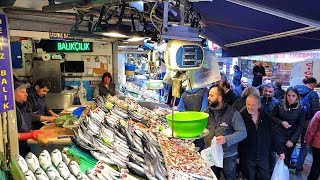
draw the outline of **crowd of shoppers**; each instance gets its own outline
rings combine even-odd
[[[320,117],[319,98],[314,89],[317,83],[316,79],[312,77],[307,78],[303,81],[304,85],[300,85],[282,90],[282,81],[271,82],[270,78],[264,78],[265,74],[264,69],[262,65],[257,65],[254,70],[255,77],[251,86],[247,78],[243,76],[238,67],[234,65],[235,75],[231,83],[223,74],[220,81],[215,83],[209,89],[203,88],[184,93],[179,111],[189,110],[202,111],[209,113],[207,129],[209,129],[210,134],[203,139],[197,140],[195,144],[200,144],[206,148],[210,146],[212,138],[216,137],[217,143],[222,145],[224,154],[223,164],[223,168],[213,166],[212,169],[219,180],[221,172],[225,179],[236,179],[237,171],[238,170],[243,179],[270,179],[277,158],[284,160],[285,164],[291,168],[295,168],[295,172],[298,173],[302,171],[305,158],[309,147],[312,147],[313,157],[313,162],[310,174],[308,179],[318,179],[320,171]],[[301,146],[297,166],[292,167],[291,156],[298,142]],[[208,104],[203,103],[205,98],[208,98]],[[193,106],[191,102],[197,102]],[[208,108],[204,108],[207,104]]]

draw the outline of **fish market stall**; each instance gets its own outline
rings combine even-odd
[[[130,99],[123,100],[108,96],[110,97],[97,99],[95,101],[98,107],[94,110],[89,112],[88,116],[83,116],[79,128],[74,131],[75,136],[71,138],[75,145],[84,152],[86,152],[99,161],[93,170],[93,175],[98,178],[107,176],[113,178],[121,178],[124,172],[128,172],[127,178],[132,179],[138,178],[151,179],[178,179],[183,178],[216,179],[210,168],[207,168],[200,155],[195,149],[188,149],[183,146],[183,140],[179,144],[174,141],[161,136],[158,130],[163,124],[165,126],[164,116],[169,112],[158,109],[153,111],[143,107]],[[107,168],[115,165],[117,170],[102,172]],[[185,152],[186,153],[173,153],[173,149]],[[186,162],[182,161],[178,163],[182,159],[186,159]]]
[[[24,158],[19,157],[18,162],[24,175],[30,179],[44,177],[51,179],[57,178],[80,179],[127,179],[131,180],[142,179],[160,180],[169,179],[215,179],[215,176],[210,168],[207,167],[191,141],[168,137],[164,136],[160,131],[168,128],[165,116],[171,112],[169,109],[158,107],[153,110],[143,107],[131,99],[120,100],[116,97],[108,96],[109,97],[95,99],[94,101],[97,107],[93,110],[89,109],[78,118],[76,126],[71,128],[55,127],[54,125],[44,126],[45,130],[49,132],[54,132],[58,129],[65,132],[68,131],[68,134],[54,134],[58,139],[52,140],[47,134],[47,146],[43,150],[33,151]],[[60,142],[61,147],[57,148]],[[51,149],[50,144],[54,145]]]

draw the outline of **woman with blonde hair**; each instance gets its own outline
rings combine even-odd
[[[299,137],[302,133],[304,124],[305,116],[304,110],[300,103],[300,97],[299,93],[297,89],[293,87],[289,87],[286,92],[283,100],[278,103],[273,110],[271,114],[272,116],[272,120],[275,125],[277,135],[281,143],[285,150],[285,157],[289,157],[285,159],[285,164],[289,167],[290,159],[291,155],[297,142]]]

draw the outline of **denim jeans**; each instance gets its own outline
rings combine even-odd
[[[301,169],[302,168],[306,157],[308,153],[308,149],[305,143],[304,144],[304,139],[306,132],[306,130],[308,129],[304,128],[302,133],[301,140],[301,148],[299,153],[297,165],[298,165],[297,168],[297,169]]]
[[[313,157],[313,161],[310,173],[308,177],[308,180],[317,180],[319,178],[320,170],[320,149],[313,147],[312,146]]]
[[[224,177],[225,180],[236,180],[236,170],[237,158],[237,154],[236,156],[228,157],[223,159],[223,168],[215,167],[217,166],[212,166],[211,168],[216,176],[218,180],[220,179],[220,175],[221,171],[222,170]]]

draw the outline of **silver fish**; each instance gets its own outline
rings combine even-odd
[[[66,180],[77,180],[77,179],[74,175],[70,174],[67,178]]]
[[[165,178],[164,174],[161,173],[158,167],[157,169],[156,167],[155,172],[156,178],[159,180],[166,180],[166,176]]]
[[[114,154],[109,154],[108,156],[111,160],[112,161],[119,166],[123,168],[127,168],[126,167],[125,161],[124,161],[119,157]]]
[[[62,177],[58,176],[53,180],[64,180]]]
[[[165,168],[161,163],[159,159],[154,160],[156,161],[156,165],[158,168],[161,174],[166,175],[167,175],[167,172]]]
[[[145,171],[145,173],[148,179],[151,180],[157,180],[157,178],[147,171]]]
[[[132,141],[134,145],[139,152],[144,153],[144,151],[142,145],[141,143],[141,145],[134,139],[132,139]]]
[[[42,168],[47,169],[50,165],[51,167],[52,163],[50,155],[47,150],[44,150],[44,152],[43,150],[39,156],[39,164],[40,164]]]
[[[43,170],[39,167],[35,172],[36,173],[34,173],[37,180],[49,180],[48,176],[47,176]]]
[[[40,165],[38,159],[33,153],[29,152],[26,156],[25,159],[27,164],[29,168],[32,172],[35,172],[38,167],[39,169]]]
[[[63,162],[60,162],[57,167],[59,173],[62,178],[67,179],[71,173],[70,172],[68,169],[67,165]]]
[[[110,174],[108,175],[115,176],[119,176],[120,174],[120,173],[109,166],[102,161],[100,161],[96,164],[99,165],[96,167],[100,168],[98,169],[102,171],[106,171]]]
[[[36,178],[31,170],[27,170],[24,174],[26,178],[26,180],[36,180]]]
[[[81,172],[76,176],[77,180],[90,180],[88,176],[85,174]]]
[[[144,163],[145,160],[141,157],[133,152],[131,152],[129,156],[129,158],[132,158],[132,160],[137,161],[141,163]]]
[[[147,169],[149,173],[153,176],[155,176],[155,165],[153,164],[154,162],[153,160],[152,162],[150,158],[147,154],[145,158],[146,165],[147,166],[143,168],[146,169]]]
[[[71,161],[68,166],[71,173],[76,176],[78,174],[81,172],[80,168],[76,161]]]
[[[100,180],[113,180],[112,176],[110,176],[107,172],[96,169],[95,172],[97,176]]]
[[[52,166],[50,166],[46,169],[46,173],[49,179],[52,180],[54,180],[58,175],[60,178],[60,175],[58,171]]]
[[[17,158],[17,161],[22,171],[23,173],[24,171],[24,173],[28,171],[28,166],[25,160],[22,156],[19,155]]]
[[[51,159],[53,164],[57,167],[57,166],[62,160],[62,155],[60,151],[61,150],[55,149],[54,149],[51,154]]]
[[[62,160],[67,166],[69,164],[71,160],[70,161],[70,157],[69,159],[67,155],[65,152],[62,152]]]
[[[91,180],[98,180],[98,177],[93,173],[95,173],[92,169],[88,169],[86,172],[87,177]]]
[[[130,162],[126,162],[127,167],[129,170],[131,172],[142,177],[146,178],[145,170],[140,166],[134,163]]]
[[[99,160],[103,160],[105,163],[110,164],[115,164],[112,160],[105,155],[104,155],[98,151],[90,151],[91,155],[96,159]]]
[[[100,170],[95,170],[95,172],[94,172],[96,176],[99,180],[106,180],[106,179],[102,174]]]

